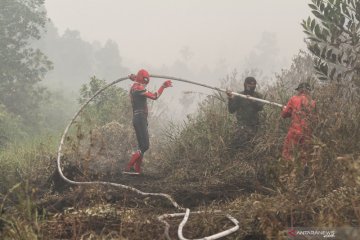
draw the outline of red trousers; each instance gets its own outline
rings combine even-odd
[[[284,142],[282,154],[282,157],[287,160],[291,160],[297,156],[299,156],[302,161],[304,164],[307,162],[310,150],[311,137],[310,133],[305,134],[302,132],[295,129],[289,129],[289,130]]]

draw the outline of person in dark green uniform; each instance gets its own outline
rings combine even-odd
[[[230,113],[234,113],[236,116],[238,125],[238,129],[232,147],[236,149],[246,147],[248,143],[252,140],[256,133],[259,126],[259,113],[263,108],[263,103],[243,98],[232,94],[231,91],[227,91],[228,99],[228,109]],[[259,93],[255,91],[257,82],[254,77],[246,77],[244,83],[244,90],[239,94],[248,95],[257,98],[263,99],[263,96]]]

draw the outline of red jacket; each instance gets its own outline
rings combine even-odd
[[[291,124],[288,132],[293,131],[299,134],[311,134],[311,128],[310,124],[314,121],[316,104],[314,100],[312,100],[310,96],[304,93],[300,93],[299,95],[296,95],[291,98],[281,112],[281,116],[284,118],[291,117]]]

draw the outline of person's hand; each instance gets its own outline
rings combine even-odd
[[[285,111],[287,107],[288,106],[283,106],[282,109],[282,111]]]
[[[164,82],[162,86],[165,88],[172,87],[172,81],[170,80],[168,80]]]
[[[136,75],[134,74],[129,74],[128,76],[130,80],[135,81],[136,79]]]
[[[227,88],[226,93],[228,97],[228,98],[232,98],[233,96],[232,91],[228,89]]]

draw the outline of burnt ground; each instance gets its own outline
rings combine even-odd
[[[41,197],[36,205],[39,211],[47,214],[40,234],[45,239],[69,239],[92,238],[90,237],[109,239],[164,239],[164,225],[156,219],[159,216],[166,213],[184,212],[177,209],[166,198],[154,196],[143,196],[132,191],[114,187],[96,185],[92,186],[79,186],[68,184],[55,171],[50,180],[51,192]],[[128,175],[122,174],[103,176],[92,176],[91,181],[98,180],[123,184],[145,192],[159,193],[166,193],[172,196],[179,205],[194,211],[212,206],[219,206],[249,192],[249,189],[240,188],[236,183],[207,186],[194,182],[183,184],[173,183],[163,176],[158,176],[153,173],[146,173],[141,175]],[[202,226],[202,220],[189,221],[188,226],[195,225],[196,227],[184,228],[185,237],[200,238],[209,232],[213,234],[223,230],[232,225],[222,216],[216,220],[212,219],[214,230],[208,229],[209,225]],[[64,170],[65,176],[79,181],[90,180],[81,175],[81,171],[74,168],[68,168]],[[170,233],[173,239],[177,239],[177,228],[183,217],[168,220],[171,226]],[[230,239],[239,239],[236,232]],[[204,233],[202,228],[207,229]]]
[[[157,220],[158,216],[167,213],[184,212],[175,208],[168,199],[162,197],[144,196],[131,191],[115,187],[97,185],[85,186],[72,185],[63,180],[55,170],[36,198],[36,206],[39,212],[44,214],[45,218],[37,234],[44,239],[164,239],[164,224]],[[227,204],[237,198],[256,191],[261,191],[252,177],[245,174],[241,177],[236,176],[218,181],[211,179],[204,179],[195,172],[184,177],[169,176],[164,169],[160,174],[155,167],[151,169],[145,167],[145,173],[141,175],[123,175],[120,170],[128,162],[127,156],[131,154],[130,144],[125,141],[124,131],[118,123],[112,123],[91,133],[91,138],[79,145],[75,145],[73,149],[63,156],[63,171],[65,176],[72,180],[81,182],[88,181],[103,181],[122,184],[133,187],[143,192],[160,193],[165,193],[173,197],[179,205],[192,211],[203,210],[207,211],[225,209]],[[206,214],[201,216],[191,215],[188,223],[184,229],[184,236],[188,238],[199,238],[215,234],[234,225],[222,214]],[[182,219],[182,218],[169,219],[171,239],[177,239],[177,228]],[[241,239],[238,231],[225,239]],[[132,131],[128,131],[127,135],[132,136]]]
[[[227,202],[247,193],[250,193],[253,188],[241,186],[236,183],[202,186],[196,182],[189,182],[186,184],[181,184],[169,182],[166,177],[158,176],[153,173],[146,173],[139,175],[120,174],[102,178],[93,175],[92,179],[84,179],[87,181],[103,181],[121,184],[132,187],[144,192],[159,193],[166,193],[170,195],[182,206],[189,208],[196,207],[216,202]],[[75,188],[83,189],[89,187],[87,186],[80,187],[70,184],[63,180],[59,174],[56,171],[52,176],[52,192],[61,194],[69,191]],[[99,188],[106,188],[105,193],[107,201],[113,202],[122,201],[125,193],[126,192],[131,195],[132,191],[114,187],[105,187],[103,186]],[[66,176],[72,179],[81,172],[73,169]],[[141,198],[141,195],[134,193],[136,195]],[[81,192],[86,190],[77,190]]]

